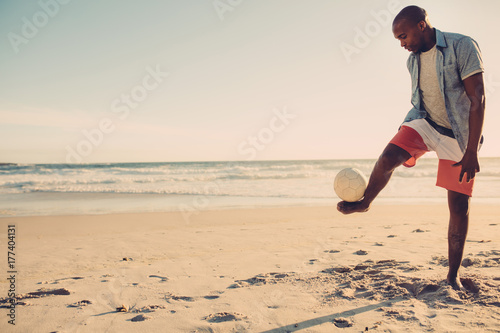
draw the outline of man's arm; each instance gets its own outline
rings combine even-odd
[[[457,163],[453,164],[453,166],[462,166],[461,172],[459,177],[459,181],[462,182],[464,174],[467,173],[467,182],[468,182],[475,177],[475,173],[480,171],[477,153],[478,151],[478,147],[481,136],[484,119],[485,101],[483,76],[482,73],[478,73],[466,78],[463,82],[466,93],[471,102],[469,118],[469,134],[467,148],[461,161]]]

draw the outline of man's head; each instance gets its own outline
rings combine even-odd
[[[401,10],[395,18],[392,27],[394,37],[400,41],[402,47],[412,52],[417,53],[422,51],[426,51],[429,43],[429,38],[435,33],[429,22],[427,14],[424,9],[417,6],[407,6]]]

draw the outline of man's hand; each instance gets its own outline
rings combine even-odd
[[[462,183],[465,172],[467,175],[467,184],[474,178],[476,173],[480,171],[480,168],[478,160],[477,152],[471,151],[466,151],[461,161],[458,162],[452,165],[453,167],[457,167],[461,166],[461,171],[459,177],[459,182]]]
[[[467,182],[470,182],[480,170],[477,154],[481,135],[484,118],[485,101],[483,77],[482,73],[477,73],[463,80],[465,91],[471,103],[469,118],[469,136],[466,151],[461,161],[452,165],[456,167],[461,166],[461,170],[459,178],[459,182],[462,183],[464,174],[467,173]]]

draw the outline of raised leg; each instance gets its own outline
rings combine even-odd
[[[464,246],[468,230],[470,197],[464,194],[448,190],[448,201],[450,216],[448,234],[448,245],[449,267],[449,272],[447,278],[448,283],[455,289],[459,290],[463,288],[459,278],[458,271],[462,261]]]
[[[338,203],[337,208],[341,213],[346,214],[357,212],[364,212],[368,211],[372,202],[380,192],[387,184],[392,175],[393,171],[399,166],[412,157],[407,151],[393,144],[389,143],[386,147],[376,163],[370,177],[364,197],[359,201],[353,203],[342,201]]]

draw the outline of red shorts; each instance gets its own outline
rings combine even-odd
[[[474,182],[474,178],[469,182],[466,181],[466,176],[464,176],[463,181],[459,182],[461,167],[454,167],[451,165],[458,162],[462,159],[463,155],[456,139],[449,137],[438,132],[424,119],[418,119],[403,124],[398,132],[390,142],[408,152],[412,157],[403,164],[407,167],[413,167],[418,159],[428,151],[435,151],[439,159],[438,173],[436,185],[452,191],[472,196]]]

